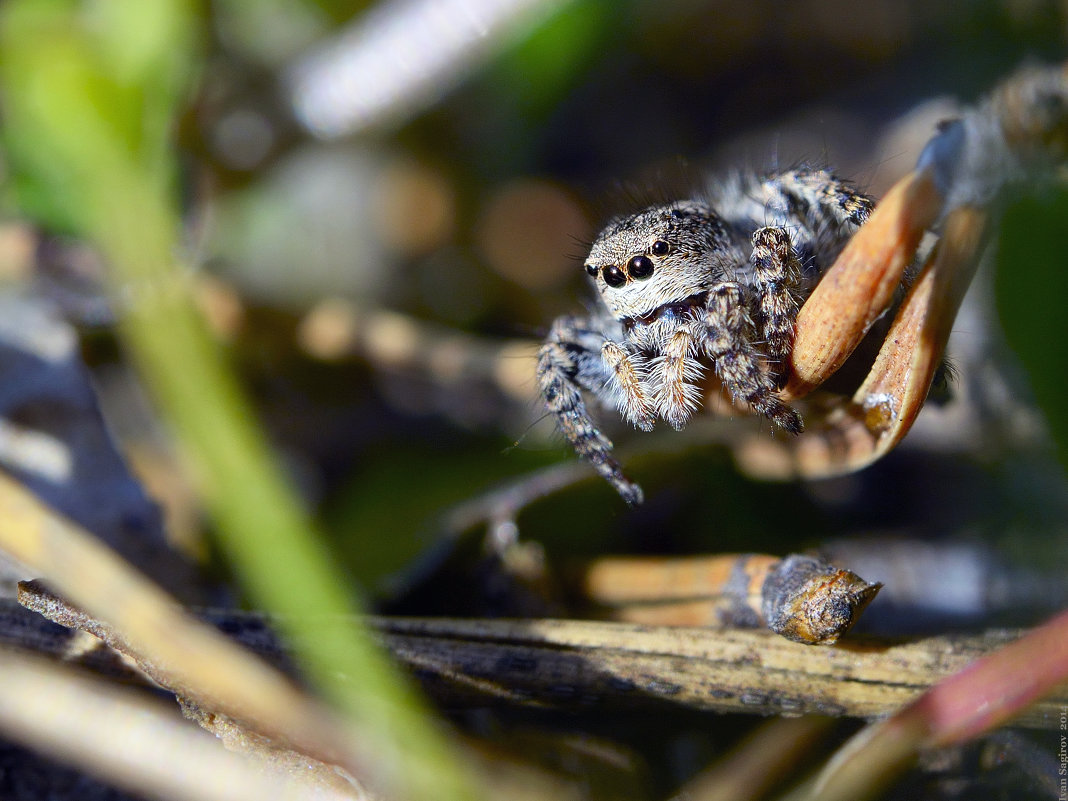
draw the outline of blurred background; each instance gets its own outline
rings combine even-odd
[[[726,446],[702,445],[685,432],[661,434],[650,451],[610,413],[600,416],[617,443],[634,449],[626,466],[646,489],[646,506],[631,511],[599,480],[578,481],[523,508],[495,551],[484,536],[502,531],[450,513],[501,483],[574,458],[545,420],[535,389],[530,354],[554,318],[591,302],[580,259],[606,217],[647,201],[677,196],[717,171],[778,169],[804,162],[829,166],[876,197],[909,168],[936,124],[1023,63],[1062,60],[1068,35],[1068,5],[1050,0],[729,2],[680,0],[347,3],[331,0],[209,3],[203,10],[203,67],[179,128],[183,208],[199,303],[238,371],[291,477],[328,532],[337,561],[384,610],[424,614],[508,615],[565,611],[538,583],[553,577],[551,566],[600,553],[689,554],[740,551],[783,553],[818,547],[846,555],[858,574],[887,582],[885,606],[872,605],[872,626],[903,630],[891,591],[908,584],[902,604],[929,602],[928,615],[908,625],[933,628],[1032,623],[1068,599],[1061,577],[1068,552],[1068,493],[1043,414],[1033,405],[1030,376],[1000,334],[991,265],[984,270],[955,331],[951,354],[960,374],[955,397],[920,423],[900,450],[861,474],[826,481],[775,482],[740,471]],[[201,508],[114,334],[122,302],[104,292],[102,257],[63,229],[26,223],[9,196],[0,231],[0,271],[7,290],[44,304],[75,330],[108,423],[152,497],[161,503],[172,541],[221,578]],[[645,757],[652,787],[667,791],[751,724],[740,717],[666,720]],[[1033,261],[1029,246],[1063,221],[1064,197],[1017,198],[1007,217],[999,275],[1013,288],[1014,260]],[[648,746],[648,721],[575,722],[575,728]],[[1063,382],[1062,351],[1042,340],[1047,353],[1038,381]],[[740,418],[732,423],[762,435],[762,421]],[[1062,285],[1054,248],[1049,287]],[[1024,296],[1008,313],[1031,316]],[[1037,278],[1027,278],[1024,292],[1043,292]]]
[[[428,547],[441,512],[505,477],[571,457],[543,417],[523,353],[493,349],[543,336],[553,318],[591,301],[579,261],[606,216],[649,199],[675,196],[710,173],[824,162],[876,196],[909,167],[935,124],[1024,62],[1057,59],[1067,29],[1064,9],[1056,3],[813,3],[778,4],[599,2],[502,4],[475,48],[448,53],[465,35],[455,8],[383,3],[355,15],[347,4],[280,2],[254,5],[220,4],[207,21],[213,38],[200,89],[182,124],[191,245],[201,256],[204,300],[255,394],[270,431],[310,502],[320,509],[357,576],[370,588]],[[866,475],[808,486],[752,483],[735,473],[724,450],[685,451],[686,433],[674,436],[680,454],[632,466],[650,495],[647,507],[631,514],[597,481],[529,510],[520,524],[525,537],[551,548],[627,551],[784,550],[833,536],[901,530],[947,537],[984,521],[1001,538],[1019,514],[1039,514],[1043,506],[1020,494],[1019,471],[930,452],[903,453]],[[109,368],[106,328],[87,341],[106,387]],[[984,319],[963,347],[986,351],[999,341]],[[941,460],[957,481],[932,481],[917,469]],[[601,417],[621,445],[631,434],[607,413]],[[736,424],[761,433],[759,420],[737,420]],[[380,310],[403,316],[383,319],[367,316]]]

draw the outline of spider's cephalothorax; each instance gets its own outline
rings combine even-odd
[[[598,236],[583,266],[597,288],[601,304],[588,315],[557,318],[538,358],[538,380],[548,408],[572,446],[632,504],[641,501],[641,489],[624,477],[608,440],[587,415],[582,390],[615,407],[635,426],[648,431],[660,417],[676,428],[683,427],[701,401],[700,376],[710,367],[735,401],[764,416],[786,431],[799,434],[803,426],[800,415],[778,397],[782,366],[791,349],[797,309],[871,209],[871,202],[823,170],[797,170],[768,177],[737,176],[713,186],[700,198],[652,207],[612,221]]]

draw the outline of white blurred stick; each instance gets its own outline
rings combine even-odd
[[[296,64],[289,77],[293,105],[299,120],[316,136],[329,139],[347,135],[384,123],[398,123],[430,104],[461,80],[475,65],[503,46],[517,31],[533,26],[567,0],[393,0],[379,4],[331,41]]]

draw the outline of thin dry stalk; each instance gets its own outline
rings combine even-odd
[[[777,719],[764,724],[738,744],[734,749],[688,783],[673,797],[672,801],[757,801],[772,789],[786,781],[799,769],[801,760],[819,744],[834,723],[833,719],[815,716]]]
[[[275,734],[310,753],[341,760],[352,769],[359,761],[345,746],[353,739],[325,708],[296,688],[291,681],[215,631],[185,614],[179,605],[86,532],[46,507],[21,485],[0,472],[0,546],[97,619],[105,622],[142,657],[141,664],[150,675],[168,675],[168,685],[185,698],[253,724],[258,731]]]
[[[363,799],[367,796],[337,775],[333,783],[324,782],[321,774],[281,770],[228,751],[213,737],[180,718],[174,710],[133,689],[117,687],[42,658],[0,649],[0,728],[6,737],[58,758],[73,763],[107,781],[132,792],[167,801],[244,801],[316,799],[320,801]]]

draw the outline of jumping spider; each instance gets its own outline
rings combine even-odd
[[[735,402],[760,414],[794,435],[803,431],[802,416],[778,396],[793,341],[797,310],[873,208],[870,200],[824,170],[800,169],[769,176],[741,175],[711,186],[698,198],[652,207],[611,221],[594,242],[584,267],[597,288],[599,304],[586,315],[557,318],[538,356],[537,376],[546,404],[569,443],[632,505],[642,501],[641,489],[625,477],[608,441],[589,416],[581,393],[584,389],[605,405],[615,405],[626,420],[642,430],[651,430],[658,416],[679,430],[699,406],[703,391],[699,381],[708,365]]]

